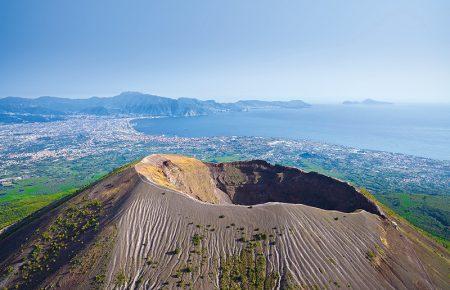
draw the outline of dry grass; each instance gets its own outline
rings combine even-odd
[[[164,173],[161,168],[156,167],[158,166],[147,164],[141,163],[136,165],[136,170],[141,174],[148,178],[150,180],[159,185],[170,188],[170,189],[179,190],[176,186],[169,182],[166,175]]]
[[[165,155],[153,155],[145,159],[140,163],[136,165],[137,171],[157,184],[168,188],[177,190],[187,194],[192,197],[207,202],[214,203],[218,202],[216,195],[214,193],[215,187],[208,167],[202,162],[193,158],[171,154]]]

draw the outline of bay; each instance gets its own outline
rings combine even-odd
[[[444,160],[450,160],[450,105],[383,105],[373,106],[351,105],[314,105],[310,108],[298,109],[275,109],[253,110],[245,112],[225,113],[204,116],[186,117],[172,117],[137,119],[132,122],[135,129],[145,134],[186,137],[239,136],[254,136],[296,139],[303,139],[336,144],[358,148],[393,152]]]

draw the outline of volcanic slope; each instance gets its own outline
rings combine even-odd
[[[382,212],[376,204],[348,184],[316,173],[307,173],[294,168],[272,165],[259,160],[216,164],[205,163],[192,158],[175,155],[152,155],[137,163],[117,170],[105,178],[69,198],[40,211],[5,231],[0,237],[0,287],[25,289],[44,288],[73,289],[157,289],[164,288],[217,289],[332,289],[343,288],[366,289],[449,289],[449,256],[447,251],[416,231],[403,220]]]

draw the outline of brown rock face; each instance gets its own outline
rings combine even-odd
[[[201,201],[214,204],[224,204],[253,205],[271,202],[276,202],[308,205],[327,210],[334,210],[344,212],[351,212],[362,210],[382,216],[383,215],[376,205],[353,187],[346,183],[314,172],[308,173],[295,168],[277,165],[273,165],[261,160],[254,160],[215,164],[216,163],[205,163],[193,158],[170,154],[155,154],[143,159],[136,167],[139,172],[157,184],[179,191],[188,196]]]
[[[314,172],[308,173],[295,168],[276,165],[272,165],[264,161],[258,160],[248,161],[214,164],[208,164],[217,187],[228,195],[234,204],[249,205],[260,204],[270,202],[278,202],[299,204],[303,204],[329,210],[335,210],[345,212],[352,212],[361,209],[371,213],[381,215],[380,211],[376,205],[353,187],[346,183]]]

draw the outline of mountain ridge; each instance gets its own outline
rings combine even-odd
[[[370,105],[368,106],[375,105],[393,105],[394,103],[384,101],[380,101],[368,98],[361,101],[345,101],[341,104],[346,105]]]
[[[33,99],[14,97],[0,98],[0,114],[54,115],[59,116],[84,114],[93,115],[140,115],[163,116],[191,116],[212,114],[222,112],[233,112],[264,108],[286,108],[297,109],[309,107],[310,105],[300,100],[296,100],[283,102],[279,101],[260,101],[254,100],[244,101],[240,101],[233,103],[220,103],[213,100],[208,100],[204,101],[193,98],[180,98],[176,99],[147,94],[136,92],[124,92],[120,94],[112,97],[93,97],[85,99],[72,99],[57,97],[44,96]]]

